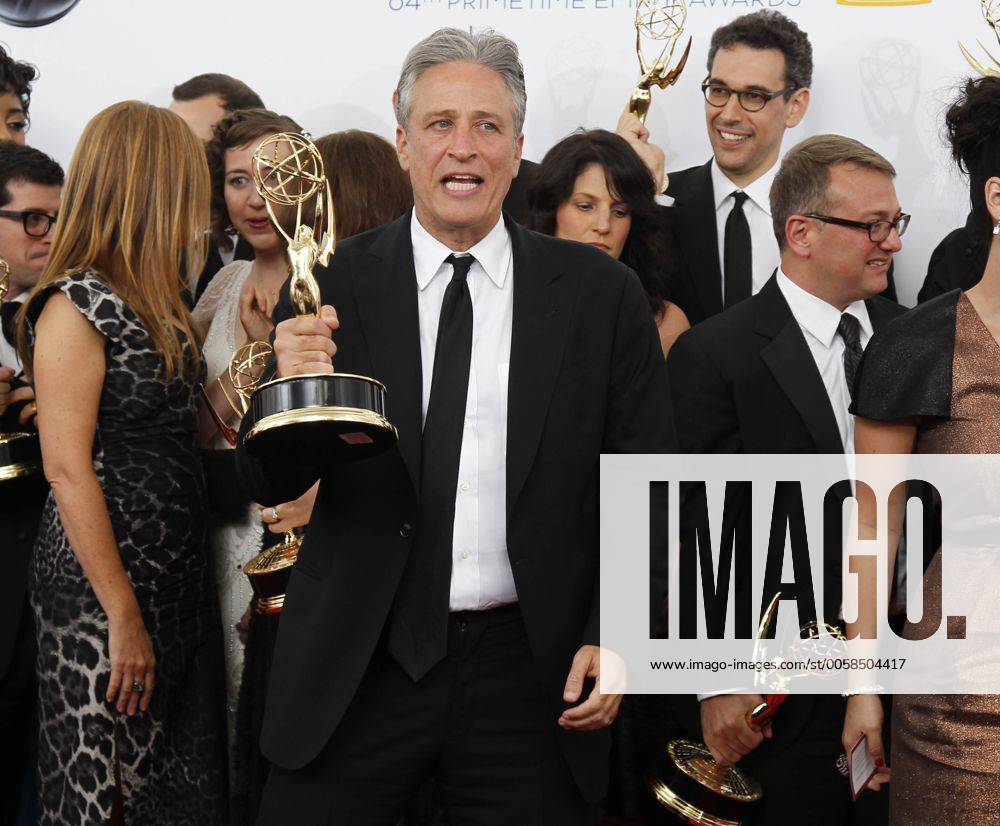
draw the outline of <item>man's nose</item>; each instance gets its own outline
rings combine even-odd
[[[901,238],[897,228],[894,226],[885,240],[878,245],[885,251],[896,252],[901,251],[902,245]]]
[[[454,129],[451,142],[449,146],[449,154],[458,160],[466,160],[475,155],[475,145],[473,133],[471,128],[459,126]]]
[[[739,97],[736,92],[732,92],[729,97],[726,103],[722,108],[721,113],[721,117],[727,122],[731,123],[741,121],[743,114],[743,110],[739,102]]]

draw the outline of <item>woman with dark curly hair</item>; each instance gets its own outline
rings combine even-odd
[[[527,227],[546,234],[592,245],[635,270],[644,287],[659,330],[661,343],[665,357],[674,340],[690,326],[682,309],[669,301],[669,272],[671,264],[666,211],[655,202],[655,184],[648,168],[624,138],[605,129],[575,132],[552,147],[535,170],[528,196]]]
[[[992,176],[1000,174],[1000,145],[990,145],[992,134],[1000,120],[1000,78],[988,77],[967,81],[962,95],[948,110],[945,116],[946,132],[952,147],[952,154],[961,171],[968,176],[971,209],[964,226],[955,229],[942,240],[931,254],[926,275],[917,297],[921,303],[956,288],[967,290],[978,284],[983,275],[990,249],[987,223],[984,199],[985,182]],[[965,154],[956,154],[956,147],[971,146]],[[992,124],[983,134],[978,132],[984,123]],[[970,116],[974,110],[977,116]]]
[[[0,116],[2,120],[0,127],[0,141],[11,141],[23,145],[30,124],[28,114],[32,82],[37,79],[38,73],[36,68],[28,63],[14,60],[1,45],[0,47]]]
[[[870,341],[858,370],[851,412],[856,415],[855,448],[856,454],[961,453],[1000,453],[1000,379],[996,339],[1000,329],[1000,79],[989,77],[968,81],[956,103],[948,110],[947,123],[953,156],[971,178],[973,211],[969,234],[984,249],[986,260],[981,280],[968,290],[953,289],[902,315]],[[997,761],[1000,726],[1000,695],[939,694],[935,695],[896,695],[893,701],[891,771],[891,824],[997,823],[1000,768]],[[872,758],[881,758],[882,707],[876,694],[862,693],[849,698],[842,740],[848,748],[866,734]],[[924,639],[934,632],[930,620],[941,615],[942,551],[939,547],[927,567],[924,582],[924,606],[921,622],[905,624],[903,638]],[[905,502],[889,501],[889,536],[900,535]],[[874,536],[874,515],[862,499],[859,508],[860,538]],[[848,639],[871,631],[872,617],[848,624]],[[877,586],[873,572],[860,576],[858,586],[874,593]],[[890,570],[896,543],[890,543]]]

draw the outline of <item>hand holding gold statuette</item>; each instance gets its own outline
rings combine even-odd
[[[636,52],[640,66],[641,76],[631,96],[628,107],[644,124],[651,101],[651,89],[655,86],[664,89],[676,83],[685,67],[692,43],[690,38],[680,59],[674,69],[668,69],[682,35],[686,21],[687,9],[685,0],[639,0],[636,7],[635,21],[636,37]],[[646,59],[643,50],[643,39],[651,42],[660,50],[658,56],[652,62]]]
[[[307,455],[328,463],[350,461],[375,455],[391,447],[397,440],[396,428],[385,418],[385,386],[370,377],[335,372],[282,376],[263,383],[253,375],[240,377],[249,398],[244,439],[247,450],[265,463],[287,461],[288,456]],[[276,228],[286,240],[290,274],[289,295],[297,317],[319,317],[322,304],[320,289],[312,271],[316,264],[326,267],[335,248],[333,200],[320,153],[306,134],[280,133],[264,139],[252,155],[252,179]]]
[[[1000,77],[1000,62],[980,42],[980,46],[986,54],[989,62],[985,63],[973,56],[960,41],[959,47],[963,55],[971,66],[984,77],[989,76]],[[987,22],[1000,45],[1000,0],[981,0],[982,13]]]
[[[667,745],[647,778],[647,784],[658,804],[686,822],[700,826],[739,826],[752,816],[763,796],[762,785],[737,767],[720,765],[705,744],[687,740],[674,740]],[[781,592],[775,594],[761,618],[754,642],[752,660],[758,662],[805,658],[823,659],[833,653],[843,655],[846,644],[840,629],[825,623],[812,623],[800,629],[795,628],[787,638],[772,640]],[[789,681],[778,668],[755,670],[755,688],[764,690],[763,701],[747,711],[745,721],[750,728],[759,731],[768,724],[789,695]]]

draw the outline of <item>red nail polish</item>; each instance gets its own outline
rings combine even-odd
[[[884,768],[885,764],[883,758],[876,758],[875,761],[875,765],[880,768]]]

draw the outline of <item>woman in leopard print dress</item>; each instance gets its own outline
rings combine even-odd
[[[204,484],[195,442],[198,406],[197,385],[205,373],[177,274],[201,267],[200,228],[207,223],[208,175],[201,146],[176,114],[129,101],[106,109],[87,125],[69,172],[63,208],[46,270],[28,301],[21,342],[34,373],[45,471],[52,484],[36,547],[31,594],[37,625],[40,698],[39,789],[42,824],[222,824],[226,821],[225,704],[220,623],[210,563],[205,549]]]

